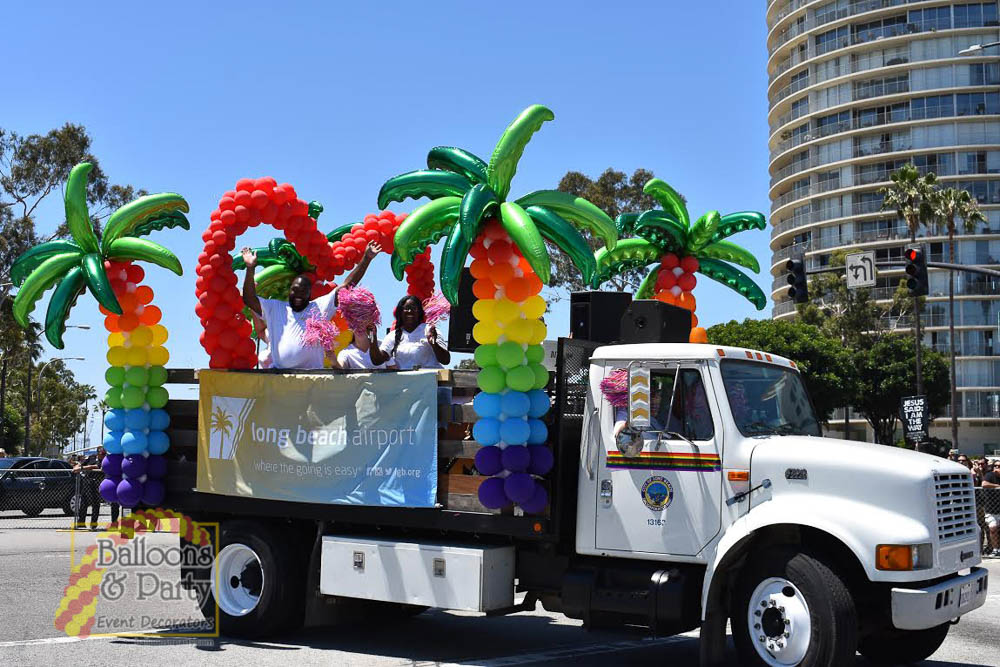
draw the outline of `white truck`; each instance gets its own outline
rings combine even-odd
[[[443,488],[439,508],[419,509],[326,505],[210,495],[195,490],[192,462],[173,462],[166,505],[201,520],[222,522],[214,583],[202,598],[207,615],[218,603],[222,633],[244,636],[274,634],[306,622],[322,622],[340,607],[364,604],[405,615],[431,607],[477,611],[489,616],[543,608],[583,620],[585,627],[642,626],[661,636],[700,628],[702,665],[723,663],[728,620],[741,663],[774,665],[840,665],[853,663],[856,650],[875,662],[895,664],[919,661],[935,652],[957,619],[985,603],[988,572],[979,566],[981,542],[970,474],[964,467],[941,458],[883,446],[824,438],[795,362],[759,351],[693,344],[596,345],[585,341],[560,339],[550,437],[557,465],[548,480],[551,501],[544,516],[452,508]],[[628,368],[631,403],[627,415],[611,406],[598,387],[609,372]],[[193,406],[173,402],[175,443],[183,443]]]

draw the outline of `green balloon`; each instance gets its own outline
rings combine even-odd
[[[500,393],[503,389],[506,383],[506,377],[504,371],[498,366],[494,365],[483,368],[479,373],[477,377],[477,381],[479,388],[483,391],[490,393]]]
[[[500,366],[507,370],[511,369],[522,364],[524,359],[524,351],[521,344],[513,341],[508,341],[499,345],[496,352],[496,359]]]
[[[525,355],[529,363],[541,363],[546,355],[542,345],[530,345],[527,349]]]
[[[528,367],[532,370],[534,377],[533,389],[543,389],[548,385],[549,379],[549,372],[544,366],[538,363],[531,363]]]
[[[145,393],[141,387],[133,386],[127,386],[122,390],[121,397],[121,402],[124,408],[129,409],[136,409],[142,407],[145,400]]]
[[[150,387],[146,394],[145,400],[151,408],[155,409],[164,407],[168,401],[169,396],[167,390],[161,386]]]
[[[479,367],[484,369],[488,367],[497,365],[497,345],[493,344],[484,344],[477,347],[474,354],[475,361]]]
[[[511,369],[506,373],[506,385],[512,390],[524,392],[530,391],[533,387],[535,382],[535,375],[529,366],[522,365]]]
[[[105,402],[110,408],[119,409],[123,407],[122,398],[122,388],[113,385],[106,393],[105,398]]]
[[[149,374],[146,368],[139,366],[131,367],[125,372],[125,380],[129,385],[137,387],[143,387],[148,384]]]
[[[113,366],[108,368],[105,374],[105,378],[108,384],[113,387],[121,387],[125,380],[126,373],[124,368]]]
[[[167,379],[167,372],[165,368],[161,366],[153,366],[148,369],[148,385],[151,387],[158,387],[163,385]]]

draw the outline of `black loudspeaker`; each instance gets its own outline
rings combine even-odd
[[[631,294],[622,292],[587,291],[571,293],[570,316],[570,327],[571,335],[574,339],[587,340],[602,343],[612,343],[618,340],[621,318],[632,301]]]
[[[472,287],[474,280],[468,268],[462,270],[459,288],[459,302],[451,308],[449,319],[448,346],[451,352],[474,352],[478,344],[473,340],[472,332],[475,320],[471,310],[476,297],[473,293]]]
[[[624,344],[641,343],[688,343],[692,326],[691,311],[653,299],[651,300],[636,300],[631,303],[620,320],[620,342]]]

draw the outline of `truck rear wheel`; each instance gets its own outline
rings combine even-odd
[[[732,632],[741,663],[748,665],[767,665],[773,667],[792,665],[814,666],[852,664],[857,648],[857,624],[855,608],[850,592],[840,576],[820,560],[810,555],[791,550],[771,549],[757,555],[740,575],[731,606]]]
[[[215,560],[218,576],[213,578],[211,588],[201,600],[202,611],[207,618],[214,618],[215,605],[218,604],[221,634],[236,637],[261,637],[276,634],[293,629],[301,624],[304,608],[304,586],[301,578],[304,568],[289,544],[293,542],[279,531],[264,524],[250,521],[232,521],[222,523],[219,550]]]
[[[881,630],[864,637],[859,644],[859,652],[868,659],[877,664],[908,664],[921,661],[929,657],[937,651],[946,639],[951,623],[945,623],[929,629],[916,631],[892,629]]]

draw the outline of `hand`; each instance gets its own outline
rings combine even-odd
[[[383,251],[382,246],[377,242],[372,241],[368,244],[366,248],[365,255],[365,259],[371,260]]]
[[[376,345],[378,341],[377,340],[377,331],[375,325],[371,325],[366,329],[365,333],[371,345]]]
[[[429,344],[433,345],[437,345],[438,341],[438,333],[434,325],[427,326],[427,333],[426,338]]]
[[[241,251],[242,258],[247,269],[252,269],[256,267],[257,263],[257,256],[255,251],[248,247],[244,247]]]

